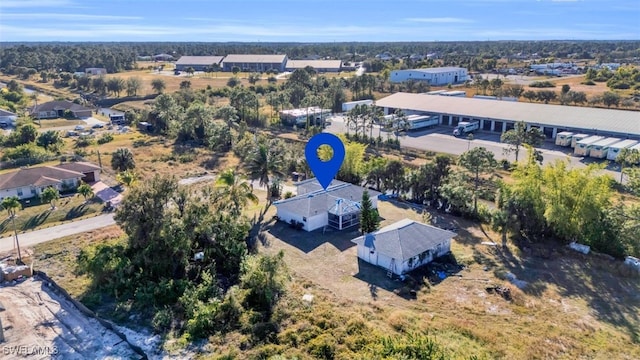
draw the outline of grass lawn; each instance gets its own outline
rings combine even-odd
[[[19,233],[40,228],[44,228],[57,225],[75,219],[94,216],[102,212],[103,204],[98,201],[90,201],[85,204],[82,196],[74,195],[62,198],[55,202],[56,208],[52,210],[49,204],[41,204],[39,199],[32,199],[29,204],[25,204],[22,210],[16,211],[15,225]],[[13,224],[10,218],[4,217],[0,225],[0,237],[4,237],[13,235]]]
[[[68,126],[72,126],[81,125],[86,126],[86,123],[84,121],[75,119],[64,119],[61,118],[57,119],[50,119],[34,120],[34,125],[42,129],[61,127]]]

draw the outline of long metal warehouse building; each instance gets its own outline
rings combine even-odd
[[[402,109],[407,114],[427,114],[438,115],[441,125],[455,126],[461,121],[480,121],[480,129],[499,133],[512,129],[516,122],[523,121],[532,126],[540,127],[543,133],[549,138],[554,138],[559,131],[570,131],[624,138],[640,139],[640,112],[636,111],[542,104],[456,97],[430,96],[422,94],[404,93],[397,93],[376,101],[376,105],[384,108],[385,114],[391,114],[397,109]]]

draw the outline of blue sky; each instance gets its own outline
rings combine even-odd
[[[376,0],[179,0],[0,0],[0,41],[122,41],[291,42],[392,41],[452,41],[501,40],[640,40],[640,0]]]

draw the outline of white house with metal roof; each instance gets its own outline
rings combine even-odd
[[[368,191],[370,196],[373,208],[377,208],[377,198],[380,193],[372,190],[368,190],[359,186],[334,180],[325,191],[316,179],[312,178],[296,184],[298,191],[298,196],[274,202],[277,210],[277,219],[290,224],[302,224],[302,230],[311,231],[328,226],[340,230],[359,225],[359,218],[361,207],[361,201],[364,191]]]
[[[529,125],[538,127],[549,138],[554,138],[558,132],[568,131],[617,137],[624,139],[629,138],[640,139],[640,112],[636,111],[572,106],[489,100],[459,97],[427,96],[421,94],[403,93],[399,92],[376,101],[376,105],[384,109],[385,114],[392,114],[397,109],[402,109],[408,114],[419,114],[423,113],[438,114],[441,125],[455,126],[462,121],[479,121],[481,130],[501,133],[513,128],[516,122],[523,121]]]
[[[395,70],[391,71],[389,81],[395,83],[404,82],[409,80],[418,81],[425,81],[432,85],[442,85],[464,83],[468,78],[467,69],[458,67],[437,67],[435,68],[412,69],[408,70]]]
[[[435,259],[450,252],[451,240],[456,235],[455,233],[408,219],[404,219],[371,233],[350,240],[357,245],[357,256],[364,261],[383,268],[397,275],[402,275],[430,262]]]

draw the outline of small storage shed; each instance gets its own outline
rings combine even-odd
[[[581,156],[589,156],[590,152],[594,144],[599,141],[605,138],[602,136],[591,136],[578,141],[577,140],[574,150],[574,155]]]
[[[450,252],[451,240],[456,234],[449,231],[408,219],[404,219],[372,233],[366,234],[352,240],[357,246],[357,256],[364,261],[383,268],[397,275],[402,275],[433,260]]]

